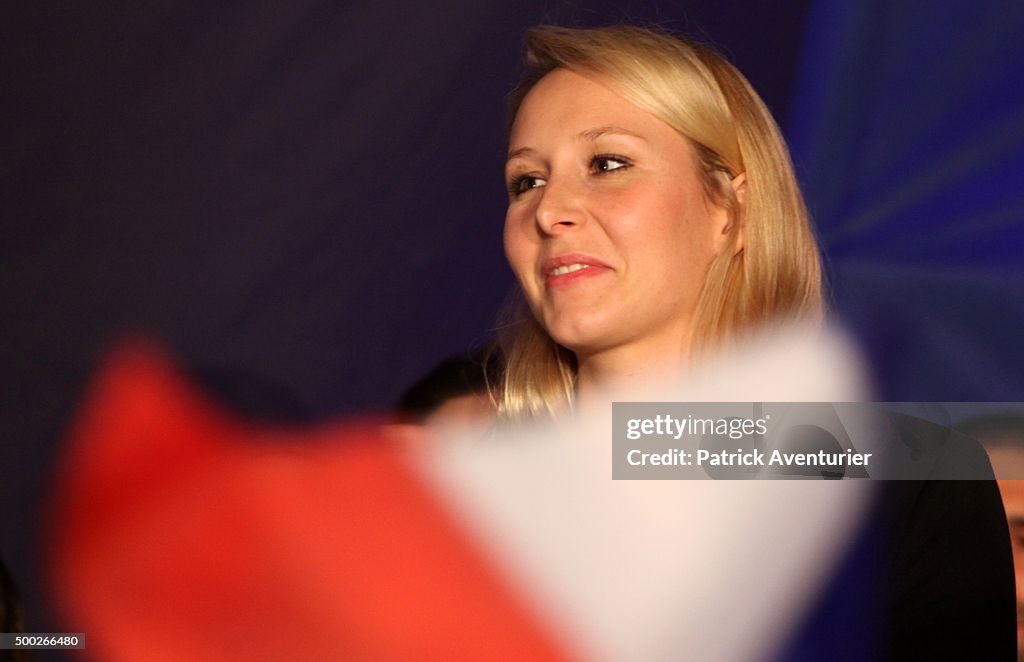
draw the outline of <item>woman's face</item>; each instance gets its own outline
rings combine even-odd
[[[637,107],[598,82],[565,69],[556,69],[539,81],[522,102],[511,131],[506,177],[511,195],[504,230],[505,252],[536,317],[557,342],[584,357],[628,347],[654,357],[686,351],[695,307],[713,256],[725,248],[728,213],[706,200],[694,152],[688,140],[653,115]]]

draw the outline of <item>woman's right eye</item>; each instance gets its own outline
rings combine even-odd
[[[546,180],[542,178],[532,175],[523,175],[514,179],[509,186],[510,193],[515,196],[521,195],[529,190],[542,187],[546,184]]]

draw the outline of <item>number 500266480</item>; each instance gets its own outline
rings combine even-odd
[[[0,650],[25,649],[80,649],[85,648],[85,638],[83,633],[0,633]]]

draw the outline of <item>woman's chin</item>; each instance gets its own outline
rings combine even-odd
[[[602,349],[602,343],[598,341],[601,337],[599,333],[587,333],[575,330],[548,330],[551,337],[561,346],[569,350],[579,357],[599,353]]]
[[[615,335],[613,325],[591,313],[568,315],[564,314],[547,316],[543,325],[551,337],[560,345],[579,355],[599,352],[609,344],[609,338]]]

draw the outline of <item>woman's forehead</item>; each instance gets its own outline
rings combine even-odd
[[[509,140],[510,154],[530,148],[533,141],[545,141],[552,138],[573,139],[592,142],[603,136],[619,135],[647,141],[660,141],[673,136],[680,137],[670,126],[649,112],[637,106],[616,92],[598,76],[585,75],[560,67],[545,75],[525,96],[513,123]]]

